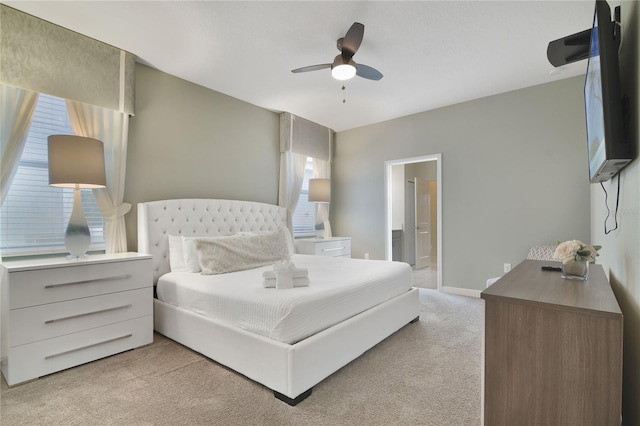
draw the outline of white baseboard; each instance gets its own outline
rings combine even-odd
[[[446,286],[443,286],[441,290],[443,292],[456,295],[460,295],[469,297],[480,298],[481,290],[477,290],[462,288]]]

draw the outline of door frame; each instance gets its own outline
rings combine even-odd
[[[392,261],[392,175],[391,171],[392,166],[403,165],[431,161],[436,161],[437,169],[437,206],[436,210],[437,216],[437,271],[437,290],[442,291],[442,261],[443,257],[442,244],[442,227],[443,223],[442,208],[442,153],[385,161],[385,258]]]

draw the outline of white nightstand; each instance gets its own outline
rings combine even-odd
[[[93,255],[82,261],[70,261],[63,257],[51,257],[12,261],[6,261],[0,264],[2,272],[1,292],[1,370],[9,386],[153,342],[153,293],[151,256],[134,253],[122,253],[114,255]]]
[[[295,239],[296,252],[300,254],[306,254],[339,257],[351,257],[351,237],[333,237],[331,238],[322,239],[310,238]]]

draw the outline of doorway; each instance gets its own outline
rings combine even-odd
[[[441,290],[442,286],[442,258],[441,254],[442,238],[442,190],[441,153],[425,156],[385,161],[385,192],[386,196],[385,207],[386,216],[385,225],[385,253],[388,260],[402,261],[411,265],[414,270],[414,280],[417,287],[431,288]]]

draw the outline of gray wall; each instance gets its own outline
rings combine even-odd
[[[472,101],[356,129],[337,133],[333,170],[332,227],[335,235],[352,237],[352,254],[360,258],[367,251],[373,259],[384,259],[384,217],[384,161],[442,153],[443,187],[443,286],[482,289],[487,278],[502,275],[503,263],[517,264],[525,257],[531,245],[575,238],[589,241],[589,188],[587,172],[586,141],[583,102],[583,76]]]
[[[125,193],[125,201],[132,204],[132,211],[126,217],[128,250],[137,249],[136,203],[171,198],[216,198],[239,199],[277,204],[279,167],[279,115],[236,99],[177,78],[143,65],[136,64],[136,114],[130,122]]]
[[[640,222],[640,160],[636,159],[621,172],[620,207],[618,214],[619,228],[605,236],[604,231],[604,222],[607,214],[604,193],[599,185],[591,185],[591,230],[593,243],[603,245],[596,263],[602,264],[609,277],[624,317],[624,347],[623,410],[623,425],[640,425],[640,334]],[[623,38],[620,55],[620,70],[623,94],[629,95],[631,105],[630,140],[636,147],[636,151],[640,152],[640,5],[638,1],[621,2]],[[613,210],[615,206],[615,195],[617,188],[617,179],[603,184],[609,193],[608,206]],[[613,211],[606,225],[611,229],[614,225]]]

